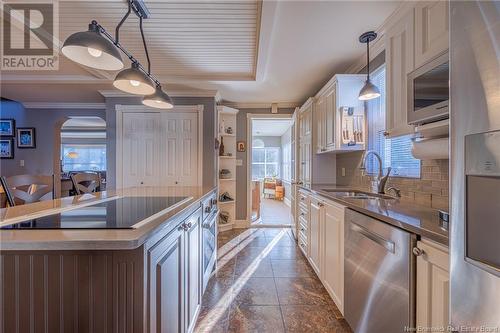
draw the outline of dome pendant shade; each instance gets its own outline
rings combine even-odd
[[[65,41],[61,50],[64,55],[71,60],[78,63],[92,68],[104,70],[118,70],[123,69],[124,65],[119,51],[113,43],[100,34],[99,29],[95,23],[90,23],[88,31],[75,33],[69,36]]]
[[[370,79],[370,64],[369,47],[369,43],[375,39],[376,39],[377,35],[374,31],[370,31],[363,33],[359,38],[360,43],[366,43],[367,47],[367,79],[364,85],[360,91],[358,99],[363,101],[372,99],[380,97],[380,92],[377,86],[372,83]]]
[[[150,107],[162,109],[169,109],[173,108],[173,103],[170,97],[160,88],[162,87],[157,86],[155,92],[152,94],[144,97],[142,101],[143,104]]]
[[[379,89],[378,89],[368,78],[364,85],[359,94],[358,100],[370,100],[381,96]]]
[[[119,72],[116,77],[113,83],[114,87],[120,90],[131,94],[144,95],[149,95],[155,93],[155,85],[151,79],[138,68],[138,64],[134,63],[133,62],[131,68],[126,69]]]

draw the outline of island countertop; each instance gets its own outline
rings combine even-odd
[[[168,197],[181,196],[190,198],[179,204],[161,211],[141,222],[137,228],[129,229],[28,229],[19,230],[7,229],[0,230],[0,250],[102,250],[133,249],[140,246],[157,231],[169,227],[169,221],[189,215],[192,211],[198,207],[203,199],[212,193],[215,187],[140,187],[106,191],[69,197],[0,209],[0,227],[48,215],[60,213],[77,208],[93,205],[108,200],[124,197],[138,196],[143,197]]]
[[[300,187],[304,189],[344,205],[351,209],[374,218],[421,236],[448,246],[448,231],[440,226],[438,210],[397,199],[386,200],[382,199],[373,200],[369,199],[364,200],[352,199],[345,197],[338,193],[326,191],[329,189],[338,190],[353,190],[353,187],[340,186],[328,184],[314,185],[310,188]]]

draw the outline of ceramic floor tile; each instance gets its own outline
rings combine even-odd
[[[272,259],[271,262],[273,270],[274,277],[308,277],[312,278],[316,277],[316,273],[305,260],[299,257],[299,258],[288,260],[278,260]]]
[[[321,283],[317,278],[275,278],[278,294],[279,301],[281,305],[331,305],[333,302]]]
[[[293,259],[304,260],[300,250],[295,246],[296,247],[274,247],[270,250],[268,255],[266,256],[270,259]]]
[[[237,260],[235,270],[235,276],[256,277],[273,277],[273,272],[270,260],[266,259],[261,260],[257,259],[249,263],[248,261]]]
[[[273,278],[252,278],[246,279],[241,277],[234,280],[234,299],[233,303],[236,305],[279,305],[275,283]]]
[[[231,303],[233,294],[233,287],[234,277],[223,277],[213,276],[209,281],[206,289],[203,295],[202,300],[202,305],[205,307],[227,307]]]
[[[232,258],[234,259],[226,260],[218,260],[217,262],[217,266],[215,270],[212,274],[212,276],[221,277],[233,277],[235,272],[236,258]]]
[[[225,333],[227,330],[229,315],[230,310],[229,307],[202,307],[194,331],[196,333]]]
[[[286,331],[294,333],[310,332],[321,333],[349,333],[351,332],[344,320],[336,318],[333,312],[329,307],[322,305],[318,306],[314,305],[295,305],[291,306],[281,306],[282,313]]]
[[[252,332],[259,333],[263,332],[278,333],[285,332],[280,307],[278,306],[264,306],[243,305],[232,307],[229,315],[228,332],[241,333]]]

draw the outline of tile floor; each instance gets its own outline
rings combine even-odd
[[[253,228],[232,230],[220,233],[218,239],[219,259],[218,268],[211,278],[203,298],[201,310],[195,332],[270,332],[274,333],[285,332],[351,332],[347,324],[310,266],[296,245],[289,228]]]
[[[278,225],[289,224],[291,220],[291,210],[283,201],[266,198],[262,198],[261,201],[261,217],[257,224],[274,225]]]

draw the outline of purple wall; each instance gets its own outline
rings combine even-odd
[[[56,135],[56,126],[70,116],[98,116],[106,120],[106,114],[104,109],[100,110],[94,109],[25,109],[23,105],[18,102],[2,100],[0,103],[0,118],[15,119],[16,123],[16,127],[35,127],[36,131],[36,149],[18,149],[16,139],[14,145],[14,159],[4,159],[0,160],[0,174],[3,176],[9,176],[21,174],[53,174],[54,156],[54,142]],[[20,160],[24,160],[24,167],[20,166]]]

